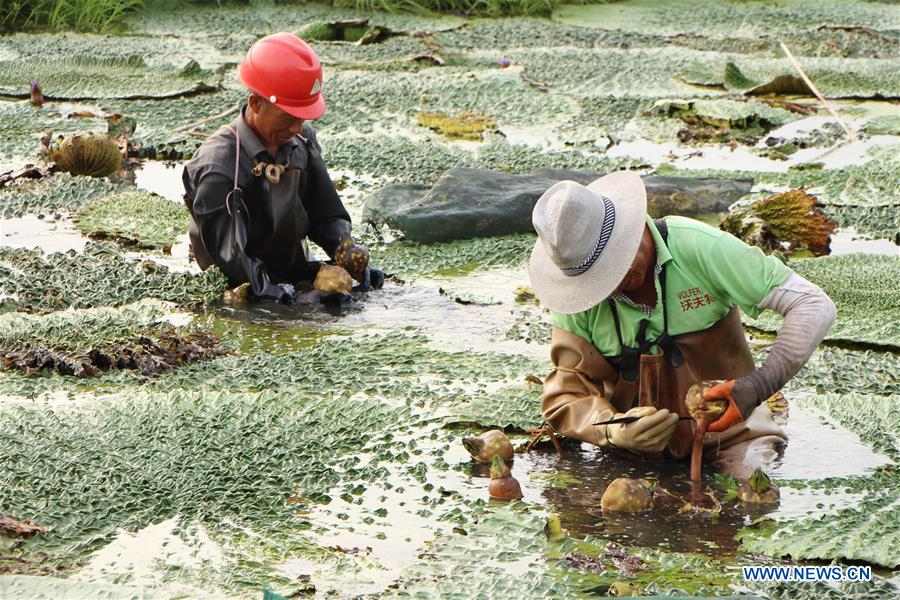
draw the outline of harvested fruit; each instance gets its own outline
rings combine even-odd
[[[648,510],[652,507],[652,491],[653,483],[644,479],[634,479],[621,477],[614,480],[604,492],[601,498],[601,507],[604,511],[633,512],[640,512]]]
[[[352,288],[352,279],[348,272],[340,266],[321,264],[314,283],[314,288],[327,294],[332,294],[336,293],[349,294]]]
[[[741,483],[738,487],[737,495],[740,500],[746,503],[763,504],[772,504],[777,502],[780,497],[780,491],[771,481],[768,475],[764,472],[762,468],[757,467],[752,473],[746,482]]]
[[[499,456],[505,461],[513,459],[513,447],[506,435],[498,429],[488,431],[477,437],[467,437],[462,440],[464,446],[476,461],[485,462],[491,462],[494,456]]]
[[[122,154],[115,141],[106,134],[84,133],[77,133],[57,138],[57,144],[50,146],[50,157],[57,165],[59,169],[75,175],[84,175],[96,177],[102,177],[110,175],[119,169],[122,164]]]
[[[519,482],[511,476],[510,470],[501,457],[497,455],[494,455],[491,462],[490,475],[491,479],[489,487],[489,491],[491,498],[506,500],[512,500],[521,499],[523,496]]]

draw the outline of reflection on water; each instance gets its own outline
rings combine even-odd
[[[551,448],[515,459],[518,464],[527,461],[532,463],[532,468],[539,471],[564,471],[578,483],[562,487],[549,486],[542,490],[543,501],[552,510],[560,515],[562,526],[577,537],[588,535],[599,536],[622,544],[652,547],[681,552],[708,552],[710,547],[725,551],[735,551],[739,543],[732,539],[737,531],[749,522],[748,511],[738,502],[725,502],[719,515],[715,517],[704,514],[680,513],[675,505],[641,513],[626,513],[604,516],[600,508],[600,499],[607,486],[615,479],[621,477],[656,479],[661,487],[685,499],[690,496],[689,465],[687,461],[657,461],[637,462],[616,457],[598,449],[584,445],[570,448],[565,458],[559,458]],[[704,485],[711,485],[709,478],[712,472],[708,470],[704,474]],[[722,492],[717,490],[717,496],[721,498]]]
[[[224,306],[220,310],[223,315],[233,319],[282,328],[303,328],[336,330],[344,333],[361,332],[375,332],[384,333],[402,331],[427,334],[435,344],[448,351],[485,350],[516,353],[545,357],[548,350],[544,346],[505,339],[499,332],[508,329],[514,321],[508,306],[496,305],[461,304],[431,288],[417,285],[398,285],[388,281],[382,290],[367,292],[353,292],[355,302],[337,307],[328,307],[319,303],[287,306],[266,302],[251,303],[245,306]]]

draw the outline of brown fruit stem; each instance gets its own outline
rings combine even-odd
[[[692,449],[690,473],[690,478],[693,483],[699,484],[701,477],[701,471],[703,447],[703,441],[709,422],[709,420],[701,416],[695,419],[696,425]]]

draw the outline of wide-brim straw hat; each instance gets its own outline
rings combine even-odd
[[[623,280],[638,250],[646,221],[647,207],[646,191],[640,176],[630,171],[619,171],[597,179],[586,187],[572,181],[562,181],[555,184],[542,195],[533,209],[532,221],[538,237],[528,267],[531,283],[542,304],[557,312],[570,314],[585,311],[606,299]]]

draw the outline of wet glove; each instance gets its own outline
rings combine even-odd
[[[707,431],[712,432],[722,432],[746,419],[758,404],[751,383],[750,388],[751,393],[745,394],[738,393],[742,387],[740,384],[741,380],[738,380],[738,389],[735,389],[736,380],[729,380],[711,387],[704,393],[703,397],[708,400],[728,400],[728,405],[725,412],[718,419],[708,424]]]
[[[372,267],[367,267],[363,273],[360,288],[362,291],[366,291],[370,289],[382,289],[385,279],[385,274],[379,269]]]
[[[625,413],[616,413],[612,418],[618,418],[626,416],[640,416],[639,420],[625,424],[621,423],[597,426],[597,436],[602,445],[646,453],[660,452],[665,448],[678,422],[678,415],[666,409],[658,410],[653,406],[634,407]]]
[[[293,303],[296,293],[293,285],[286,283],[275,284],[267,281],[261,293],[256,295],[257,298],[263,300],[273,300],[281,304],[289,304]]]

